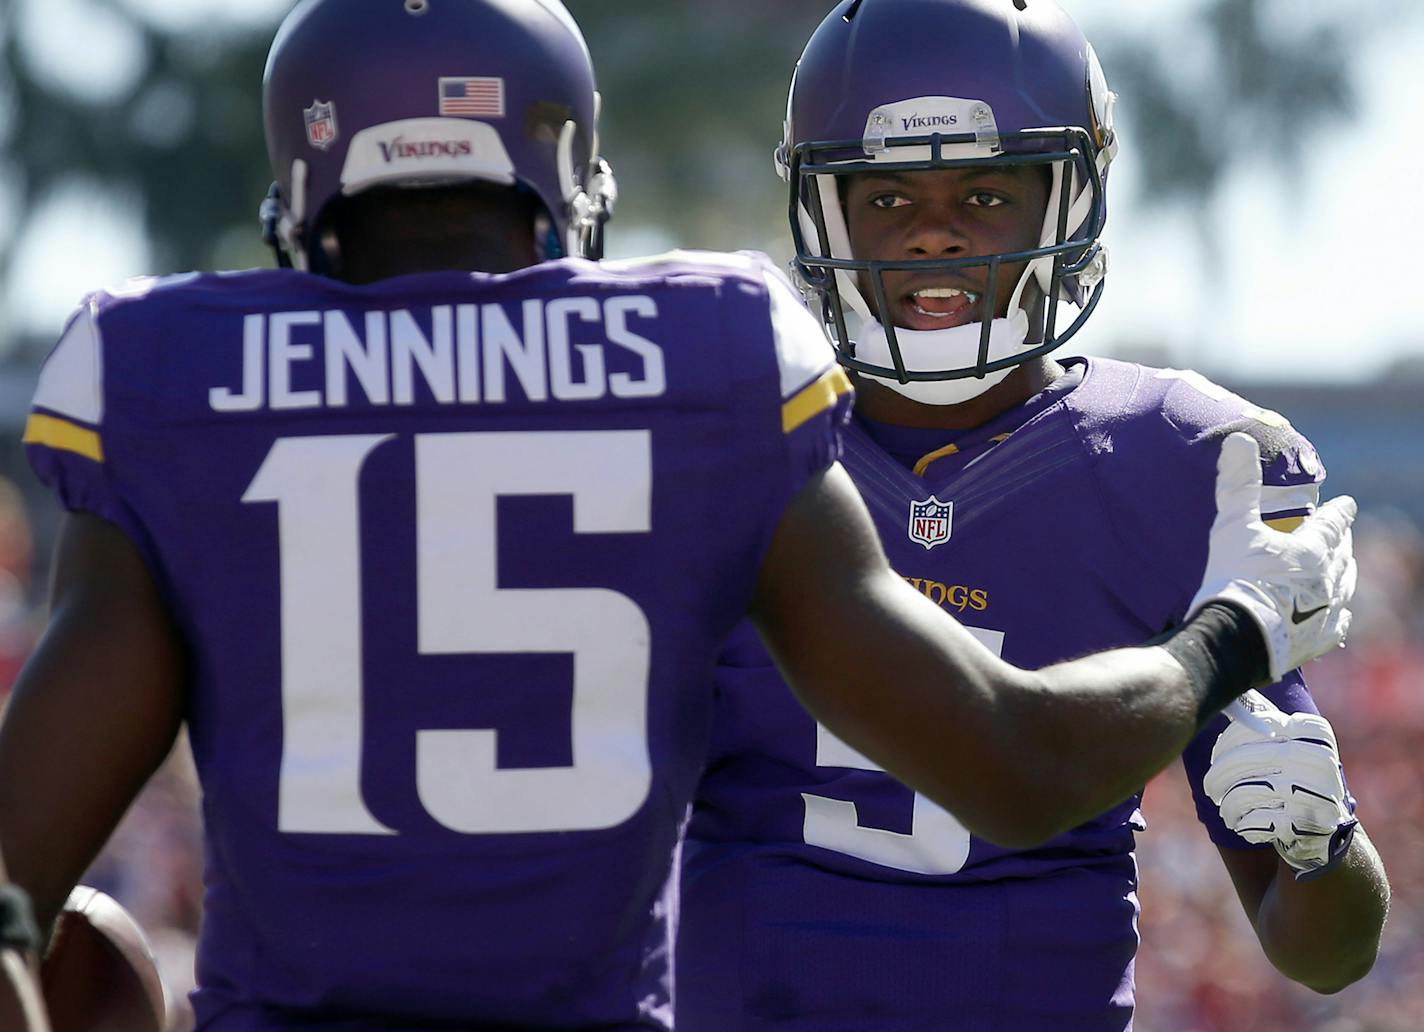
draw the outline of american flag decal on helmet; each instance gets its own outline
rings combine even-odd
[[[505,83],[503,78],[493,77],[440,77],[439,82],[439,112],[441,116],[501,118],[505,116]]]
[[[951,535],[953,503],[940,501],[937,497],[932,496],[924,501],[910,503],[908,531],[910,539],[921,544],[928,550],[949,540]]]

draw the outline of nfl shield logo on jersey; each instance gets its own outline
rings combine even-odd
[[[932,496],[924,501],[911,503],[909,511],[909,536],[911,540],[922,544],[927,550],[950,540],[953,508],[953,502],[943,502]]]
[[[337,127],[334,103],[315,101],[311,107],[304,109],[305,123],[309,142],[313,147],[326,151],[337,139]]]

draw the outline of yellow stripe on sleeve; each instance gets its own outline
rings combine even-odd
[[[72,452],[98,462],[104,462],[103,450],[99,434],[69,421],[33,412],[28,419],[22,443],[40,445],[54,449]]]
[[[839,366],[832,368],[784,403],[782,408],[783,432],[788,434],[835,404],[838,398],[851,392],[852,388],[849,380]]]
[[[1306,517],[1298,515],[1265,520],[1266,525],[1276,530],[1287,533],[1292,532],[1304,523]]]

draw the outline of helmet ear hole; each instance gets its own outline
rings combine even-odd
[[[554,221],[541,203],[535,214],[533,231],[537,252],[542,260],[553,260],[565,257],[564,245]]]
[[[405,8],[406,12],[414,16],[418,16],[426,14],[430,8],[429,0],[405,0]]]

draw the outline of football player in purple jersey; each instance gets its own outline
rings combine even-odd
[[[866,500],[894,569],[1006,660],[1032,668],[1138,639],[1189,614],[1203,572],[1212,580],[1213,483],[1221,441],[1243,433],[1258,444],[1264,524],[1287,532],[1316,508],[1324,471],[1314,450],[1288,423],[1192,373],[1080,357],[1055,361],[1049,354],[1081,329],[1100,299],[1108,260],[1102,244],[1107,170],[1118,148],[1112,96],[1092,47],[1053,0],[843,0],[812,36],[795,72],[779,165],[790,185],[797,272],[858,388],[842,461]],[[722,660],[713,746],[684,851],[677,1010],[679,1030],[1123,1029],[1132,1023],[1137,908],[1134,833],[1143,829],[1136,785],[1109,808],[1046,842],[1011,849],[988,841],[797,708],[753,633],[744,629]],[[1205,726],[1184,751],[1202,822],[1221,854],[1267,957],[1287,976],[1326,993],[1362,977],[1374,960],[1389,895],[1382,865],[1355,817],[1333,734],[1292,663],[1272,669],[1273,686]],[[1027,790],[1025,803],[1081,776],[1070,761]],[[1027,728],[1015,741],[1026,754],[1046,743]]]
[[[51,622],[0,728],[0,842],[45,924],[185,724],[203,785],[207,868],[195,1007],[205,1032],[511,1028],[669,1028],[673,856],[706,754],[718,651],[747,613],[823,724],[993,840],[1028,846],[1101,810],[1171,759],[1213,713],[1248,687],[1342,641],[1353,583],[1348,500],[1330,504],[1294,536],[1261,525],[1256,444],[1240,435],[1218,447],[1213,563],[1180,630],[1145,629],[1129,647],[1031,674],[1006,664],[888,568],[864,506],[836,459],[850,390],[818,323],[759,257],[691,254],[599,265],[589,261],[614,191],[598,150],[593,72],[579,29],[556,0],[305,0],[278,30],[265,78],[266,127],[277,187],[266,209],[271,235],[295,269],[144,280],[89,297],[42,371],[25,437],[36,469],[70,511],[57,552]]]

